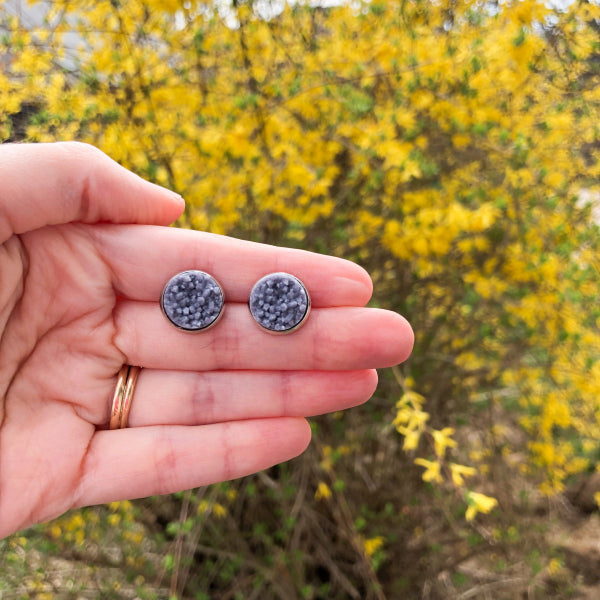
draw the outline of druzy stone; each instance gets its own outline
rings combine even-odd
[[[189,270],[177,274],[166,284],[161,299],[161,305],[164,313],[171,323],[181,329],[189,331],[199,331],[207,328],[216,323],[224,308],[224,297],[222,289],[214,278],[205,272],[194,270]]]
[[[249,305],[252,315],[259,325],[270,332],[279,333],[286,333],[298,327],[303,321],[309,312],[310,302],[308,292],[300,280],[290,274],[278,272],[267,275],[258,281],[254,286],[250,295]]]

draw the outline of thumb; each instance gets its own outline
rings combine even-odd
[[[77,142],[59,142],[44,144],[0,144],[0,243],[6,241],[11,235],[24,233],[40,227],[77,221],[86,223],[107,222],[116,223],[169,225],[183,212],[184,201],[178,194],[146,181],[119,165],[95,147]]]

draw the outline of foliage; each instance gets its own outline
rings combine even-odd
[[[235,519],[217,514],[222,501],[211,500],[212,520],[201,510],[186,530],[195,495],[175,503],[187,517],[164,517],[188,553],[208,553],[248,598],[253,585],[272,589],[272,597],[296,597],[276,587],[289,584],[301,598],[335,597],[331,589],[345,589],[343,597],[383,597],[379,577],[389,595],[420,588],[445,562],[427,547],[429,569],[398,562],[408,547],[416,558],[428,515],[436,514],[466,545],[473,530],[480,544],[512,543],[509,520],[493,512],[496,501],[508,515],[525,487],[522,476],[539,483],[543,494],[556,494],[575,473],[593,469],[599,453],[600,426],[598,233],[593,217],[598,185],[598,92],[599,6],[581,0],[559,10],[534,0],[489,3],[472,0],[356,3],[330,9],[237,1],[228,9],[204,2],[171,0],[54,0],[42,26],[34,28],[8,14],[2,23],[0,133],[5,140],[77,139],[93,143],[130,169],[183,194],[189,204],[181,225],[282,245],[298,246],[358,260],[373,274],[376,304],[405,313],[416,331],[415,354],[407,364],[384,377],[374,402],[357,416],[319,419],[315,437],[323,452],[317,469],[314,450],[295,466],[300,473],[236,483]],[[283,513],[266,518],[249,490],[253,484],[274,495]],[[499,529],[495,538],[472,529],[456,515],[476,521],[489,510]],[[314,532],[326,523],[338,526],[330,556]],[[356,468],[365,486],[381,494],[363,503]],[[171,592],[203,588],[188,572],[188,589],[180,579]],[[246,504],[256,511],[256,521],[240,519]],[[268,569],[248,560],[255,552],[266,557]],[[291,481],[293,503],[286,495],[286,477]],[[391,559],[405,574],[390,574]],[[197,548],[208,527],[213,537]],[[398,466],[395,475],[381,457]],[[299,529],[300,514],[310,525]],[[404,454],[393,435],[399,432]]]

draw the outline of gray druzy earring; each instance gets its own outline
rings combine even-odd
[[[293,275],[281,272],[267,274],[255,284],[250,294],[249,304],[250,312],[260,327],[269,332],[278,334],[289,333],[299,328],[305,321],[310,311],[310,298],[307,290],[301,281]]]
[[[188,270],[177,274],[168,281],[163,291],[160,302],[163,312],[171,324],[182,330],[193,332],[205,330],[215,325],[222,316],[225,302],[224,293],[220,285],[211,275],[199,270]]]

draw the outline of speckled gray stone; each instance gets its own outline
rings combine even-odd
[[[177,274],[166,284],[161,299],[161,305],[164,313],[171,323],[181,329],[188,331],[198,331],[203,330],[216,323],[222,312],[224,305],[224,297],[222,289],[213,277],[203,271],[189,270]]]
[[[259,280],[254,286],[250,294],[249,305],[252,316],[260,326],[271,332],[278,333],[284,333],[292,331],[300,325],[308,314],[310,306],[310,299],[306,289],[299,279],[289,274],[280,272],[267,275]]]

